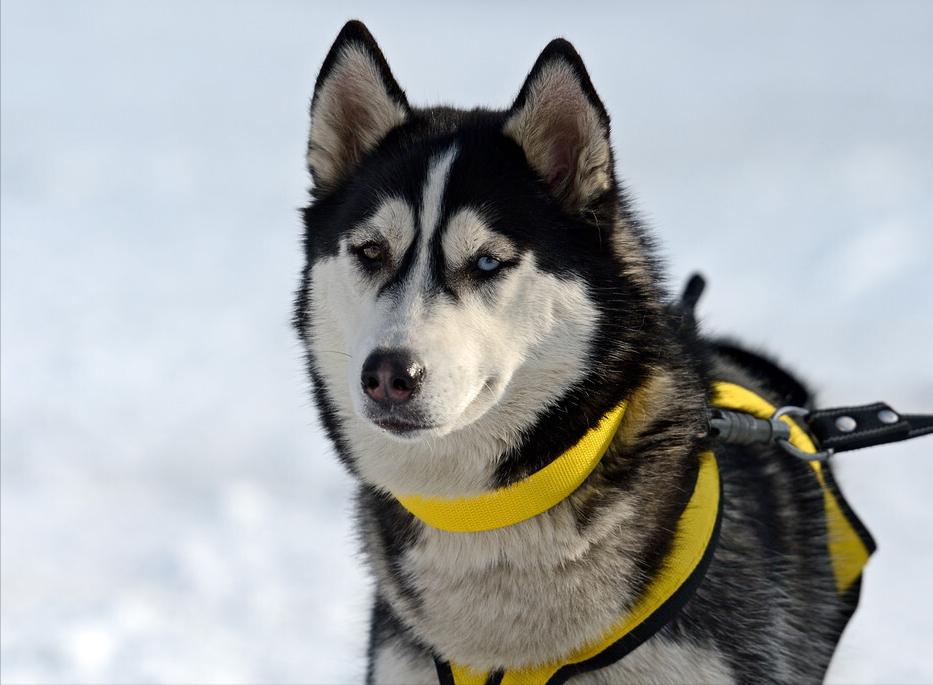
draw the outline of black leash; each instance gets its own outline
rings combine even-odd
[[[723,442],[734,444],[765,444],[776,443],[792,454],[806,460],[824,460],[836,453],[909,439],[933,433],[933,415],[899,413],[882,401],[867,405],[814,410],[793,406],[780,407],[769,419],[761,419],[747,413],[717,408],[708,409],[710,436]],[[678,307],[685,322],[693,322],[696,305],[705,287],[705,280],[698,274],[693,274],[687,284]],[[793,416],[802,420],[819,451],[815,454],[807,453],[789,444],[790,426],[779,418],[783,416]]]
[[[805,420],[810,432],[817,440],[822,447],[839,452],[914,438],[933,433],[933,415],[911,414],[902,414],[894,410],[883,401],[869,405],[812,411],[806,415]]]
[[[760,419],[743,412],[714,408],[708,410],[711,437],[730,444],[777,444],[792,454],[806,460],[824,460],[836,453],[909,439],[933,433],[933,415],[899,414],[883,401],[868,405],[809,411],[800,407],[786,406],[779,409],[768,419]],[[779,418],[786,415],[795,416],[803,420],[818,449],[816,454],[804,452],[789,443],[790,426]]]

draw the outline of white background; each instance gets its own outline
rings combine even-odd
[[[903,411],[933,411],[933,4],[927,2],[681,3],[330,2],[31,2],[2,0],[2,289],[2,611],[0,615],[0,678],[5,682],[357,682],[362,679],[368,588],[350,528],[349,485],[316,425],[288,318],[300,264],[298,211],[309,183],[303,163],[308,104],[317,69],[345,19],[358,16],[370,26],[412,102],[507,107],[544,44],[561,34],[577,45],[611,114],[618,165],[668,259],[673,290],[696,268],[710,281],[699,311],[709,331],[736,335],[772,351],[819,389],[822,406],[885,400]],[[933,542],[933,437],[839,457],[839,480],[880,545],[866,572],[862,605],[840,647],[830,679],[837,682],[920,682],[933,680]]]

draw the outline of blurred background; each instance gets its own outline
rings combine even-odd
[[[723,2],[270,2],[67,2],[4,0],[0,6],[2,177],[0,249],[0,366],[2,386],[0,678],[4,683],[341,683],[362,681],[369,585],[356,552],[349,499],[352,490],[314,418],[289,314],[301,261],[299,214],[309,183],[304,163],[308,103],[318,68],[342,24],[352,16],[366,21],[413,102],[508,107],[541,49],[555,35],[573,41],[611,115],[618,168],[659,239],[675,291],[694,269],[710,281],[699,311],[706,328],[773,351],[817,388],[823,406],[885,400],[901,411],[933,412],[933,2]],[[840,456],[838,479],[880,546],[866,571],[861,608],[847,631],[830,674],[831,682],[929,682],[933,677],[933,543],[933,437]]]

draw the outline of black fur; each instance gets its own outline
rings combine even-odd
[[[708,341],[698,334],[691,311],[666,300],[652,246],[613,174],[608,189],[571,208],[529,164],[521,146],[502,131],[506,121],[526,104],[534,77],[556,59],[568,64],[608,139],[609,118],[576,51],[564,40],[555,40],[543,51],[510,110],[412,109],[368,30],[351,21],[338,37],[321,70],[318,86],[328,78],[345,44],[361,44],[377,64],[389,94],[409,115],[336,184],[314,190],[314,201],[304,210],[306,266],[296,300],[294,324],[303,337],[308,329],[308,286],[313,263],[337,252],[341,231],[371,215],[385,196],[401,197],[417,208],[430,160],[455,142],[460,150],[451,167],[442,212],[447,218],[463,207],[477,208],[490,226],[534,257],[539,268],[560,278],[585,283],[600,313],[583,379],[563,392],[521,442],[502,454],[490,487],[506,486],[548,465],[624,398],[631,398],[661,372],[674,384],[634,434],[614,444],[595,471],[570,499],[578,530],[583,536],[623,499],[639,512],[641,530],[633,537],[605,543],[638,563],[636,575],[624,581],[638,591],[662,566],[697,472],[697,453],[714,448],[723,480],[724,510],[719,544],[703,584],[681,613],[661,631],[661,636],[711,648],[721,654],[738,682],[818,681],[822,676],[855,600],[839,601],[827,554],[822,492],[810,466],[777,449],[727,447],[706,443],[706,411],[714,379],[741,383],[779,406],[789,402],[803,407],[811,400],[805,387],[784,369],[732,343]],[[358,491],[359,519],[366,553],[379,581],[372,622],[369,682],[377,650],[390,642],[413,657],[433,657],[435,649],[415,634],[388,599],[389,586],[416,616],[422,604],[418,589],[401,565],[406,552],[419,543],[423,528],[397,501],[367,484]],[[354,471],[352,453],[319,371],[328,360],[312,357],[307,360],[318,410],[343,462]],[[450,275],[439,247],[442,234],[433,237],[435,297],[457,299],[464,290],[484,288],[480,276]],[[401,255],[394,275],[381,288],[389,294],[406,275],[406,256]]]

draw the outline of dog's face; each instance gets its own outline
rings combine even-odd
[[[429,443],[429,451],[443,452],[443,441],[469,431],[471,445],[490,444],[486,458],[494,459],[497,445],[512,444],[544,409],[578,386],[593,364],[593,340],[608,312],[594,298],[594,290],[618,287],[614,296],[623,301],[627,294],[615,282],[623,268],[620,253],[638,254],[637,241],[619,229],[607,119],[579,59],[567,43],[555,42],[541,55],[512,108],[504,112],[411,109],[368,31],[351,21],[337,39],[321,70],[312,104],[308,162],[315,182],[314,201],[306,211],[308,264],[299,294],[296,321],[308,352],[319,401],[338,442],[352,432],[354,442]]]
[[[474,423],[498,405],[542,406],[555,388],[565,388],[581,376],[596,315],[582,281],[547,272],[526,231],[509,231],[510,222],[529,222],[546,217],[519,216],[484,182],[471,181],[472,192],[464,193],[460,177],[475,174],[475,164],[495,160],[467,158],[455,142],[443,142],[432,156],[394,161],[403,182],[381,184],[368,209],[340,235],[335,252],[312,266],[312,343],[316,356],[327,364],[326,383],[337,398],[344,393],[358,415],[389,435],[405,439],[441,436]],[[529,176],[520,192],[532,194],[534,179]]]

